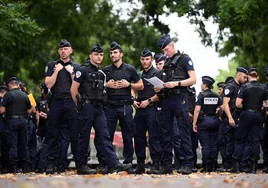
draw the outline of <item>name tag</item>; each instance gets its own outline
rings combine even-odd
[[[218,104],[218,98],[204,98],[204,104],[207,105],[213,105]]]

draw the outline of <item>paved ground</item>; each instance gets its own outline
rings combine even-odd
[[[172,187],[181,187],[185,188],[190,187],[211,187],[215,188],[238,187],[247,187],[268,188],[268,174],[260,174],[255,175],[251,174],[239,174],[217,173],[204,174],[196,173],[186,176],[180,174],[174,173],[174,175],[129,175],[124,172],[119,174],[99,175],[86,175],[88,176],[75,175],[75,171],[70,171],[63,174],[55,175],[33,174],[15,174],[17,175],[10,174],[0,175],[0,187],[7,188],[19,187],[22,188],[46,188],[50,187],[61,188],[70,188],[75,187],[79,188],[86,187],[105,188],[112,187],[121,188],[144,187],[148,188],[165,187],[165,188]]]

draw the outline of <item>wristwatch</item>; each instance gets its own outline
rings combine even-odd
[[[181,86],[181,82],[179,80],[178,82],[178,86],[180,87]]]
[[[150,104],[152,102],[151,98],[149,98],[148,101]]]

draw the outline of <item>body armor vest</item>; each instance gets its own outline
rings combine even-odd
[[[7,116],[18,115],[26,116],[27,114],[27,100],[28,96],[23,92],[18,89],[14,89],[8,92],[12,95],[12,105],[11,103],[8,107],[7,105],[6,112]]]
[[[131,80],[131,78],[127,71],[127,66],[126,64],[122,64],[123,67],[119,69],[117,69],[112,66],[108,67],[110,68],[106,70],[110,71],[109,72],[107,76],[108,77],[109,75],[109,79],[114,79],[112,80],[117,81],[123,79],[127,80],[129,83]],[[131,96],[131,91],[130,87],[125,88],[117,89],[107,88],[107,95],[110,96]]]
[[[99,71],[97,72],[89,66],[86,66],[88,71],[88,75],[86,80],[84,80],[81,86],[83,87],[79,87],[79,92],[84,100],[92,100],[103,101],[105,93],[105,86],[104,88],[105,81],[105,77],[104,73]]]
[[[204,113],[204,115],[208,115],[213,116],[216,114],[216,110],[218,107],[219,101],[220,99],[218,95],[210,90],[205,90],[207,91],[202,92],[203,98],[203,104],[202,102],[201,108]]]
[[[250,83],[252,82],[248,83],[247,82],[246,87],[245,96],[243,100],[243,108],[245,109],[249,109],[256,110],[260,111],[263,105],[263,101],[265,98],[266,92],[265,88],[266,89],[265,85],[258,82]]]

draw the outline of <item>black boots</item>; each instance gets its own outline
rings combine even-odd
[[[87,165],[83,165],[77,168],[77,174],[83,175],[92,174],[96,174],[96,170],[94,169],[89,168]]]
[[[124,171],[128,171],[132,166],[132,164],[131,163],[125,164],[123,164],[119,162],[120,163],[118,163],[109,169],[109,173],[112,173]]]

